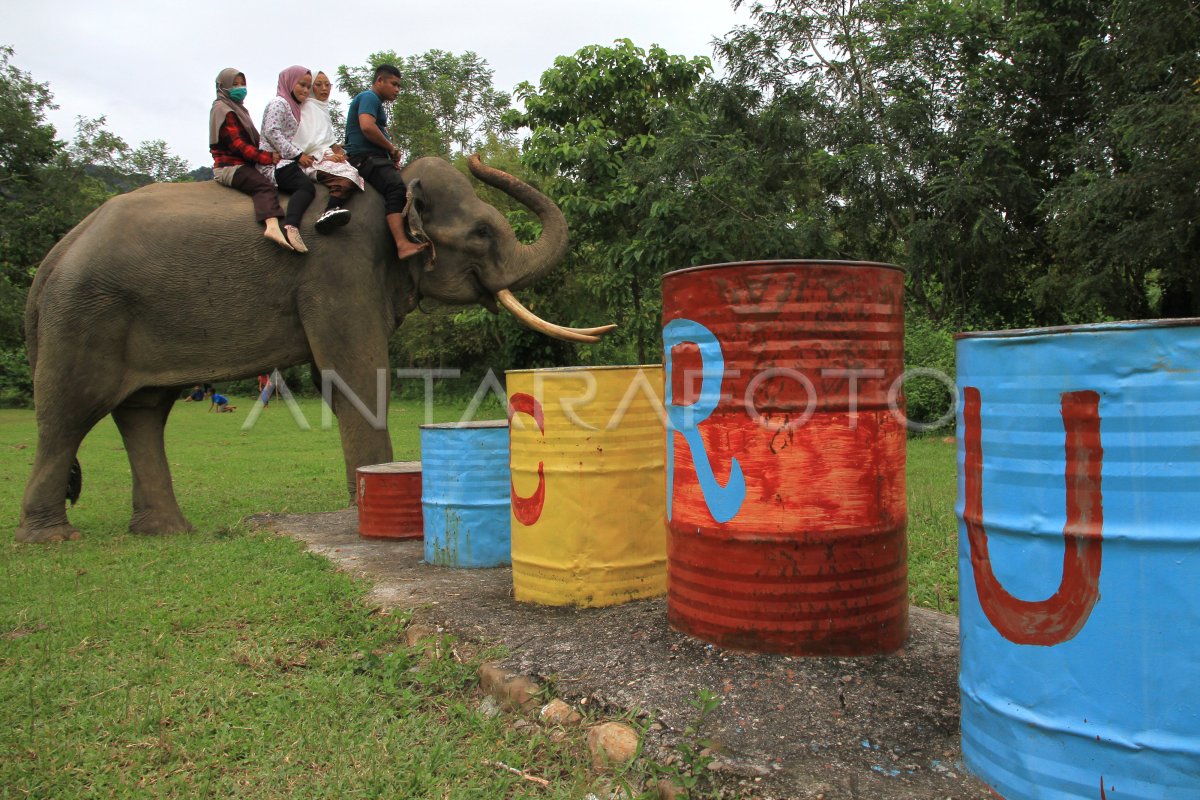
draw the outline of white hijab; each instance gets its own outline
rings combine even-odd
[[[319,158],[331,148],[338,140],[332,124],[327,102],[323,102],[310,97],[301,105],[301,118],[292,141],[305,153]]]

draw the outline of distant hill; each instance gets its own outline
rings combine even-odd
[[[83,168],[85,174],[100,181],[108,190],[117,193],[125,193],[152,183],[153,179],[149,175],[122,172],[109,166],[88,165]]]
[[[154,182],[151,176],[144,174],[123,172],[108,166],[87,165],[84,170],[87,175],[98,180],[110,191],[116,193],[125,193]],[[180,181],[193,181],[197,182],[210,180],[214,177],[212,168],[207,166],[201,166],[187,173]]]

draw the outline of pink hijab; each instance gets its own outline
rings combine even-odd
[[[283,70],[279,75],[276,94],[287,102],[295,119],[299,122],[301,115],[301,106],[292,95],[292,88],[300,78],[307,74],[311,74],[309,69],[298,65],[293,65]]]

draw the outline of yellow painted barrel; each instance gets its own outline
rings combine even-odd
[[[606,606],[666,594],[665,442],[661,365],[589,367],[508,371],[512,521],[512,570],[516,600],[547,605]]]

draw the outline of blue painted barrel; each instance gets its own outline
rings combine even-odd
[[[427,563],[460,568],[477,568],[507,565],[511,562],[509,438],[507,422],[502,421],[420,425],[421,460],[423,465],[422,507],[424,518],[424,558]]]
[[[960,335],[958,342],[959,426],[959,536],[962,744],[966,765],[1003,797],[1102,800],[1200,798],[1200,466],[1200,319],[1125,323]]]

